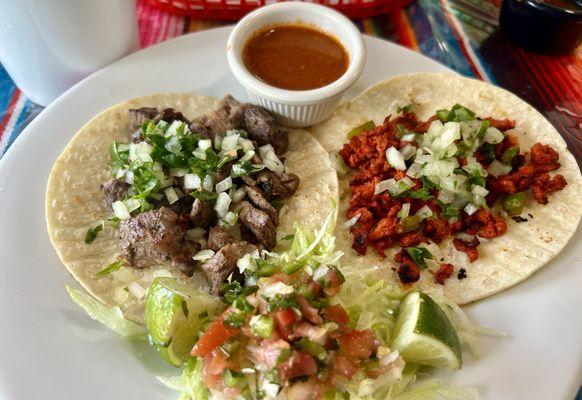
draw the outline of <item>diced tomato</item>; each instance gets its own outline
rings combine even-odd
[[[284,381],[288,381],[291,379],[302,376],[311,376],[317,374],[317,365],[313,357],[306,353],[298,351],[294,351],[291,356],[286,362],[282,363],[279,370],[280,378]]]
[[[327,307],[323,310],[323,314],[326,321],[335,322],[341,325],[347,325],[349,321],[349,317],[346,311],[342,306],[338,305],[332,305]]]
[[[246,348],[257,362],[257,363],[262,365],[269,369],[275,368],[280,357],[283,352],[290,349],[290,344],[282,339],[276,340],[269,339],[261,341],[259,345]]]
[[[203,369],[202,378],[204,385],[208,388],[218,388],[220,384],[221,378],[223,372],[228,366],[228,361],[226,355],[221,351],[214,351],[212,354],[204,358],[204,364]]]
[[[308,301],[302,296],[298,295],[297,300],[299,304],[301,312],[305,318],[310,322],[314,324],[319,325],[323,323],[323,320],[319,314],[318,309],[310,305]]]
[[[224,314],[211,324],[200,338],[192,350],[191,355],[199,357],[204,357],[210,355],[213,350],[238,333],[239,329],[230,327],[224,324]]]
[[[360,359],[369,357],[376,348],[376,345],[374,335],[372,331],[368,329],[369,330],[352,330],[339,338],[338,340],[341,353],[350,358],[358,358]]]
[[[356,374],[358,370],[358,366],[347,358],[341,355],[335,355],[332,365],[332,371],[333,371],[349,378]]]
[[[279,332],[283,338],[288,339],[292,331],[292,326],[297,320],[297,316],[292,309],[283,309],[285,310],[280,310],[275,313],[275,317],[277,328]]]
[[[326,278],[328,282],[328,286],[324,289],[324,291],[326,295],[331,296],[338,294],[342,283],[338,275],[335,271],[331,270],[333,271],[328,272]]]

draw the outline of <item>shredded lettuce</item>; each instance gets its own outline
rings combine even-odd
[[[92,318],[98,321],[122,337],[130,339],[141,339],[145,340],[148,336],[145,327],[134,322],[125,319],[121,310],[118,306],[113,307],[109,307],[101,303],[85,292],[65,286],[72,300],[76,303]]]
[[[208,400],[210,396],[210,391],[204,387],[202,380],[203,360],[196,358],[191,358],[183,369],[182,375],[169,377],[159,376],[156,378],[166,386],[174,390],[182,392],[180,399],[183,400]]]
[[[468,388],[458,387],[454,385],[446,385],[441,381],[434,379],[421,382],[408,388],[404,393],[391,398],[394,400],[470,400],[479,398],[479,396],[476,388],[470,387]]]

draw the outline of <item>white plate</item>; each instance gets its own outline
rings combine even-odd
[[[230,27],[185,36],[147,49],[121,60],[91,76],[67,92],[39,115],[18,139],[0,162],[0,396],[4,400],[65,399],[172,399],[175,394],[160,385],[154,376],[161,372],[178,371],[164,367],[155,354],[144,346],[135,348],[121,340],[90,319],[71,302],[64,289],[65,284],[75,285],[53,250],[45,228],[44,205],[45,185],[53,162],[76,131],[94,115],[114,104],[132,97],[158,92],[183,92],[193,90],[207,95],[220,96],[229,93],[244,99],[244,92],[227,70],[224,47]],[[484,339],[484,357],[478,362],[467,360],[466,367],[454,377],[459,384],[476,386],[486,399],[572,399],[582,380],[582,296],[580,292],[582,281],[581,250],[575,246],[581,237],[579,231],[572,242],[549,266],[520,286],[469,307],[469,314],[482,325],[508,331],[509,339]],[[418,54],[384,41],[367,37],[368,57],[366,68],[361,78],[348,95],[352,96],[373,83],[389,76],[409,72],[446,71],[445,67]]]

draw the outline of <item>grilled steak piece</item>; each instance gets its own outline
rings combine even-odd
[[[190,126],[191,131],[212,139],[218,134],[222,134],[228,130],[242,128],[244,124],[244,105],[236,100],[230,95],[226,95],[219,103],[216,109],[210,113],[194,121]]]
[[[152,121],[156,123],[163,119],[165,122],[171,123],[177,120],[186,123],[188,126],[191,122],[180,112],[172,108],[164,108]]]
[[[165,261],[171,261],[183,270],[188,269],[188,265],[191,264],[190,257],[184,253],[183,246],[185,231],[178,223],[178,215],[166,206],[158,209],[145,212],[130,219],[121,222],[119,231],[123,256],[131,265],[137,268],[143,268],[153,266]]]
[[[271,143],[277,156],[281,157],[281,156],[287,152],[289,144],[288,133],[283,131],[277,131],[272,138]]]
[[[143,123],[147,120],[153,120],[159,113],[157,109],[152,107],[144,107],[137,109],[130,109],[129,112],[130,121],[129,124],[129,130],[132,131],[139,129]]]
[[[272,249],[276,244],[276,226],[267,212],[258,209],[254,207],[247,201],[243,201],[241,204],[241,210],[239,216],[239,220],[245,227],[249,229],[262,245],[268,250]]]
[[[229,244],[235,243],[241,241],[240,229],[236,226],[232,229],[228,229],[224,227],[216,226],[212,226],[209,231],[207,246],[210,250],[217,251]]]
[[[257,247],[244,241],[242,242],[228,244],[223,247],[201,266],[206,275],[211,286],[210,294],[218,295],[222,284],[231,273],[236,270],[237,264],[237,260],[245,254],[249,253],[255,250]]]
[[[249,186],[245,185],[245,191],[249,199],[253,205],[257,208],[266,212],[276,226],[279,224],[277,210],[267,201],[263,195],[262,190],[254,186]]]
[[[196,198],[192,204],[192,208],[190,214],[190,219],[195,226],[205,227],[209,225],[215,218],[215,212],[214,208],[212,204],[208,202],[204,202]]]
[[[115,178],[104,184],[100,185],[100,189],[104,197],[105,201],[109,207],[116,201],[123,200],[127,192],[131,185],[123,181]]]
[[[270,198],[283,199],[292,196],[296,191],[300,181],[298,176],[292,173],[285,173],[280,177],[272,171],[262,171],[256,178],[257,182],[257,186],[261,188],[265,194],[265,198]]]
[[[244,108],[244,124],[250,139],[255,141],[260,145],[270,144],[275,132],[275,118],[266,110],[258,105],[246,104]]]

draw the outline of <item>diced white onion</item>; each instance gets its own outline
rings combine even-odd
[[[399,139],[402,141],[406,141],[410,142],[415,140],[415,135],[414,133],[410,133],[405,135],[404,135]]]
[[[239,161],[241,163],[245,163],[243,162],[249,161],[254,157],[255,153],[255,151],[254,150],[250,150],[244,154],[243,157],[241,157]]]
[[[401,205],[403,206],[402,207],[400,211],[400,218],[403,219],[409,216],[411,206],[410,203],[405,203]]]
[[[221,151],[225,151],[234,150],[237,148],[238,140],[240,136],[238,133],[237,134],[233,134],[224,138],[221,145]]]
[[[493,160],[493,162],[489,165],[488,170],[489,173],[494,176],[504,175],[509,173],[511,171],[512,167],[509,165],[504,164],[497,160]]]
[[[176,154],[180,152],[182,148],[182,146],[178,137],[179,136],[171,136],[171,138],[166,142],[165,147],[168,151],[174,154]]]
[[[490,192],[482,186],[476,185],[472,188],[471,192],[476,195],[478,196],[485,197]]]
[[[254,261],[250,253],[246,253],[242,258],[238,259],[237,264],[238,269],[241,274],[246,270],[254,270],[256,266],[255,265]]]
[[[163,268],[153,272],[152,275],[155,278],[161,277],[165,277],[172,278],[173,276],[173,274],[168,270]]]
[[[238,219],[238,213],[228,211],[224,217],[223,216],[223,221],[227,224],[233,226],[237,223]]]
[[[396,180],[392,178],[389,179],[381,181],[376,184],[374,194],[378,194],[383,192],[396,185]]]
[[[183,129],[183,133],[186,133],[187,128],[185,123],[181,121],[175,119],[165,132],[165,137],[175,135],[179,132],[178,131],[179,128]],[[184,126],[185,127],[181,128],[183,124]]]
[[[434,214],[433,213],[431,209],[428,205],[425,205],[417,211],[415,215],[419,217],[422,220],[426,219],[432,216]]]
[[[199,148],[198,148],[191,152],[197,158],[202,160],[206,160],[206,151]]]
[[[202,187],[202,183],[200,178],[198,175],[190,173],[191,174],[188,174],[184,175],[184,180],[183,184],[185,189],[199,189]]]
[[[396,182],[398,182],[398,184],[402,184],[406,185],[407,188],[410,188],[414,186],[414,182],[409,178],[406,176]]]
[[[249,152],[254,150],[254,146],[251,140],[250,140],[243,138],[239,138],[239,140],[238,141],[242,148],[245,153],[249,153]]]
[[[142,299],[146,292],[146,291],[138,282],[134,281],[128,284],[128,286],[129,292],[138,299]]]
[[[392,352],[385,356],[380,359],[380,365],[381,367],[385,367],[397,360],[400,354],[399,354],[398,350],[393,350]]]
[[[474,214],[478,209],[474,204],[470,203],[465,206],[464,211],[469,216]]]
[[[278,175],[282,175],[284,171],[284,165],[276,155],[273,148],[271,144],[268,144],[263,146],[259,147],[259,154],[264,163],[265,167],[274,172]]]
[[[241,187],[233,192],[231,196],[232,200],[234,203],[238,203],[240,201],[245,197],[246,193],[245,189]]]
[[[133,184],[134,174],[134,172],[130,170],[128,170],[125,174],[125,182],[129,184]]]
[[[126,206],[129,213],[130,213],[139,208],[140,208],[141,204],[139,200],[130,198],[130,199],[127,200],[123,202]]]
[[[212,258],[215,253],[214,251],[210,249],[205,249],[207,250],[202,250],[195,254],[192,258],[193,260],[198,261],[203,261]]]
[[[146,142],[140,142],[134,146],[136,159],[138,159],[144,162],[152,162],[153,160],[151,156],[150,155],[153,149],[153,147]],[[131,151],[130,149],[130,153],[131,155]]]
[[[183,168],[174,168],[170,169],[170,175],[176,177],[182,177],[188,174],[188,170]]]
[[[163,189],[173,185],[174,184],[174,180],[172,178],[168,178],[163,180],[162,181],[159,187]]]
[[[416,147],[412,146],[414,145],[407,144],[409,145],[404,146],[400,151],[404,159],[404,160],[408,160],[412,158],[416,153]]]
[[[200,227],[197,227],[186,231],[186,238],[189,240],[194,241],[202,237],[206,234],[206,230]]]
[[[212,147],[212,141],[209,139],[201,139],[203,140],[199,140],[198,145],[199,149],[203,150],[204,151]]]
[[[348,230],[346,229],[350,229],[353,225],[355,225],[359,219],[361,215],[361,214],[358,213],[358,214],[346,221],[342,224],[342,228]]]
[[[450,203],[453,201],[454,197],[454,193],[449,191],[445,189],[441,189],[439,192],[438,198],[437,199],[442,202],[446,204]]]
[[[293,293],[294,291],[293,287],[286,284],[282,282],[277,282],[266,286],[262,289],[263,295],[269,298],[273,298],[277,295],[284,295]]]
[[[215,185],[215,189],[217,193],[225,192],[226,191],[233,186],[233,182],[231,177],[229,176]]]
[[[127,207],[122,201],[117,201],[113,203],[112,204],[112,208],[115,216],[121,220],[126,220],[130,218],[131,217]]]
[[[323,265],[319,267],[313,272],[313,280],[317,281],[323,278],[327,275],[330,270],[328,266],[324,265]]]
[[[213,141],[214,147],[215,149],[220,150],[221,150],[222,146],[223,135],[219,134],[216,134]]]
[[[389,147],[386,151],[386,157],[389,164],[393,167],[398,170],[406,170],[406,167],[404,158],[402,154],[394,147]]]
[[[223,192],[218,194],[218,197],[214,208],[215,208],[217,214],[221,219],[225,216],[228,211],[231,201],[231,199],[228,194]]]
[[[125,288],[121,287],[117,287],[114,289],[113,296],[113,301],[118,305],[120,305],[126,302],[129,296],[129,293]]]
[[[414,177],[418,177],[418,175],[421,170],[421,164],[415,162],[409,167],[406,173],[407,176]]]
[[[501,131],[494,127],[488,127],[486,131],[484,138],[484,141],[488,143],[495,144],[502,142],[504,138],[504,134]]]
[[[208,175],[206,175],[202,183],[202,188],[206,191],[210,192],[213,190],[214,186],[214,179],[212,176]]]
[[[175,202],[179,200],[179,198],[176,192],[173,187],[166,187],[168,188],[164,189],[164,193],[170,205],[175,203]]]

